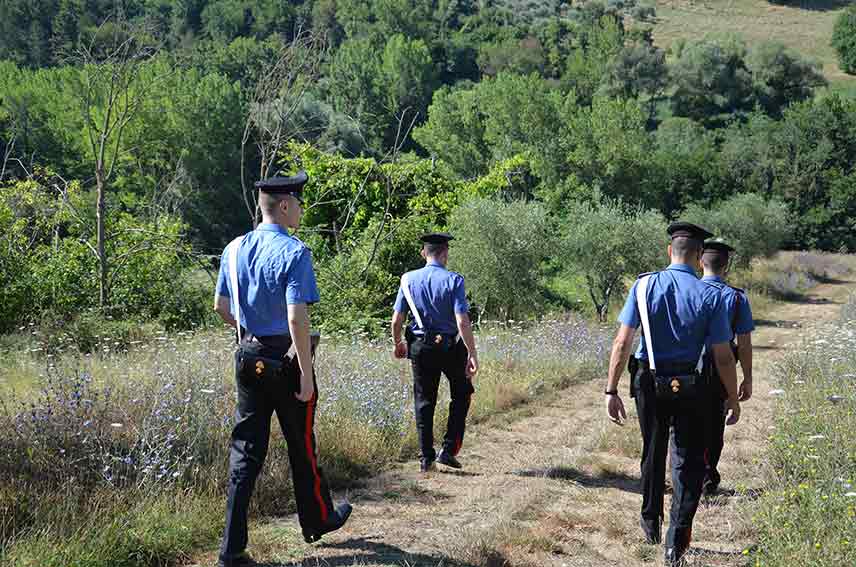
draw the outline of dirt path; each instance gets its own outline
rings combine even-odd
[[[641,501],[638,488],[640,437],[634,413],[623,429],[608,423],[603,410],[602,379],[570,388],[551,401],[539,406],[532,416],[507,425],[486,424],[473,430],[461,455],[466,471],[440,470],[427,476],[419,475],[415,461],[372,480],[367,487],[349,494],[356,510],[346,529],[311,547],[301,543],[294,518],[256,528],[250,538],[254,557],[268,566],[429,566],[458,567],[549,566],[563,567],[661,565],[662,547],[642,544],[638,518]],[[762,447],[771,426],[770,363],[816,324],[834,318],[854,283],[819,285],[804,302],[779,305],[767,320],[756,321],[755,346],[755,397],[745,405],[741,424],[728,430],[721,469],[723,494],[704,500],[695,519],[692,566],[741,566],[741,550],[751,542],[751,500],[762,487],[765,470]],[[620,389],[627,391],[626,375]]]

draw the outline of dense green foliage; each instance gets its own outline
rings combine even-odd
[[[832,38],[832,45],[838,54],[839,64],[840,68],[847,73],[852,74],[856,73],[856,6],[850,6],[847,10],[843,12],[838,18],[835,25]]]
[[[252,183],[258,176],[305,167],[312,177],[301,235],[312,247],[323,295],[316,320],[327,328],[380,330],[402,270],[419,265],[413,241],[420,230],[447,227],[457,208],[473,197],[522,201],[552,228],[566,225],[580,209],[604,199],[674,218],[687,208],[750,205],[733,196],[750,193],[787,203],[786,220],[795,226],[782,245],[853,249],[855,107],[849,99],[815,96],[824,82],[815,63],[775,43],[747,44],[737,37],[706,37],[676,45],[668,54],[654,45],[647,22],[654,8],[634,2],[359,0],[307,0],[295,4],[258,0],[128,1],[121,4],[73,0],[9,1],[0,6],[0,173],[9,228],[0,267],[7,304],[0,315],[0,327],[7,329],[47,315],[65,323],[95,305],[118,317],[157,318],[170,327],[203,323],[211,271],[225,243],[253,225]],[[558,267],[575,264],[564,247],[548,250],[530,284],[549,305],[569,305],[587,293],[577,276],[560,275]],[[99,187],[102,191],[107,245],[92,269]],[[32,184],[39,186],[38,211],[29,217],[13,203]],[[80,219],[58,218],[47,210],[66,199],[71,186]],[[152,241],[168,242],[176,263],[153,257]],[[27,226],[44,222],[59,228],[30,241]],[[110,55],[125,37],[129,65]],[[99,155],[100,123],[117,126],[102,138],[109,152]],[[490,303],[481,305],[494,315],[523,309]],[[111,99],[111,75],[128,87]],[[54,246],[55,255],[38,254],[38,247]],[[471,241],[458,245],[480,247],[476,230]]]

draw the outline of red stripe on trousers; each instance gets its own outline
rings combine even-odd
[[[317,463],[312,441],[312,429],[313,423],[312,419],[315,400],[314,394],[313,397],[307,404],[307,409],[305,429],[305,442],[308,456],[314,478],[314,494],[320,508],[321,523],[326,523],[328,517],[328,510],[321,494],[321,481],[319,473],[318,475]]]

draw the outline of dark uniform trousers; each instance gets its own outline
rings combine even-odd
[[[269,382],[241,376],[236,358],[237,406],[236,423],[231,434],[230,468],[225,532],[221,548],[221,556],[233,556],[245,550],[248,540],[247,519],[249,502],[257,477],[261,470],[268,450],[272,416],[275,412],[287,443],[299,521],[304,534],[316,533],[334,511],[328,485],[317,463],[317,449],[313,430],[318,394],[316,385],[313,399],[305,404],[294,397],[299,390],[300,373],[296,358],[285,366],[284,376]]]
[[[648,370],[641,368],[636,373],[633,384],[635,401],[643,440],[641,463],[641,484],[643,499],[641,517],[646,520],[662,523],[664,500],[666,456],[671,430],[672,500],[669,529],[666,538],[666,547],[685,547],[689,545],[693,520],[702,494],[702,485],[705,472],[706,402],[706,392],[702,392],[697,398],[682,400],[657,400],[653,377]]]
[[[433,444],[433,423],[439,388],[441,373],[449,380],[451,397],[446,431],[443,443],[443,449],[453,456],[458,454],[462,445],[465,431],[466,419],[474,389],[471,381],[466,374],[468,351],[463,341],[448,337],[443,338],[444,342],[437,344],[430,340],[425,341],[417,337],[408,337],[409,347],[408,351],[411,361],[414,379],[414,395],[416,423],[422,461],[432,461],[436,459],[436,454]]]
[[[727,405],[727,394],[723,386],[718,372],[712,359],[707,359],[705,370],[710,379],[710,395],[707,401],[708,419],[709,419],[706,442],[705,455],[705,465],[706,469],[705,478],[715,486],[719,485],[721,478],[717,468],[724,446],[724,436],[726,427]]]

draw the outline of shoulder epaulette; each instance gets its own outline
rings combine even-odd
[[[726,284],[727,285],[732,289],[737,292],[745,295],[746,293],[747,292],[743,289],[733,286]]]
[[[643,277],[656,274],[660,272],[657,271],[651,271],[653,272],[648,272],[639,274],[637,277],[637,279],[641,279]]]
[[[723,289],[728,286],[722,282],[704,280],[702,279],[701,281],[706,284],[719,290],[723,290]]]

